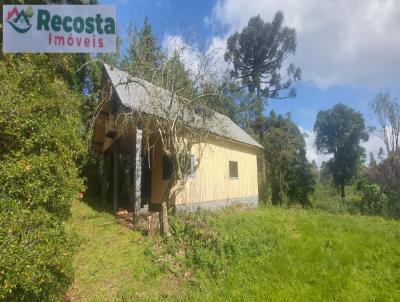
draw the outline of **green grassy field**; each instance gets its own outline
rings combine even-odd
[[[74,300],[91,301],[145,301],[164,300],[177,301],[181,300],[196,301],[400,301],[400,222],[376,217],[336,215],[312,211],[268,207],[255,210],[235,209],[225,210],[210,214],[202,214],[211,233],[218,234],[219,241],[231,243],[218,248],[215,242],[200,244],[198,256],[188,259],[179,254],[170,256],[173,263],[181,262],[181,269],[173,271],[160,264],[152,252],[164,244],[159,239],[151,240],[115,222],[112,215],[95,211],[85,204],[75,203],[73,207],[73,217],[68,226],[77,232],[81,239],[81,245],[75,261],[76,269],[76,280],[68,295]]]

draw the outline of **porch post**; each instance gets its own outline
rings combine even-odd
[[[108,172],[107,165],[107,156],[106,152],[102,152],[101,157],[102,155],[101,162],[101,197],[102,205],[104,206],[106,205],[107,185],[107,176]]]
[[[140,210],[141,206],[141,185],[142,163],[142,158],[141,154],[142,146],[142,130],[136,128],[135,140],[134,161],[133,159],[134,167],[133,186],[132,191],[133,213],[134,223],[137,224],[139,218],[138,214]]]
[[[114,141],[113,148],[113,197],[113,209],[114,213],[116,213],[118,209],[118,202],[119,174],[119,162],[118,145],[118,141]]]

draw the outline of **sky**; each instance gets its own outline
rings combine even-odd
[[[303,74],[302,81],[296,84],[297,95],[294,99],[284,100],[271,100],[264,111],[267,115],[271,109],[282,114],[290,112],[293,119],[305,135],[307,146],[307,156],[309,160],[316,160],[318,164],[330,157],[317,153],[313,142],[315,137],[312,130],[318,111],[329,109],[340,102],[350,106],[363,114],[368,126],[378,126],[367,104],[381,91],[387,91],[397,97],[400,93],[400,1],[396,0],[231,0],[115,0],[100,0],[100,4],[115,4],[117,8],[117,18],[120,31],[123,37],[131,20],[141,27],[144,17],[147,16],[160,43],[167,53],[172,53],[176,49],[186,49],[183,59],[188,68],[195,68],[193,63],[199,54],[211,54],[215,60],[215,68],[222,71],[229,67],[223,58],[227,37],[234,32],[241,30],[252,16],[259,15],[266,21],[271,21],[276,11],[281,10],[285,17],[285,25],[295,28],[297,33],[297,47],[296,54],[288,58],[288,63],[293,63],[302,69]],[[382,144],[378,131],[370,133],[370,141],[364,144],[368,152],[377,153]]]

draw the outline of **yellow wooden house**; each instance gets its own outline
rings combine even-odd
[[[107,197],[107,189],[112,197],[115,211],[121,204],[130,205],[136,214],[143,207],[153,210],[157,210],[162,201],[168,179],[169,170],[168,159],[164,154],[161,140],[156,141],[151,157],[144,150],[142,145],[143,135],[140,129],[133,127],[121,127],[121,121],[116,121],[116,117],[122,112],[133,109],[141,110],[140,104],[146,104],[146,94],[142,85],[129,81],[131,77],[125,72],[104,64],[104,81],[112,91],[110,98],[103,106],[95,124],[92,145],[103,154],[103,162],[108,164],[112,180],[103,179],[103,196]],[[214,113],[223,122],[224,130],[220,133],[212,133],[207,140],[201,159],[197,168],[187,181],[184,190],[179,193],[175,200],[175,208],[192,211],[201,208],[219,208],[239,204],[254,207],[258,205],[258,191],[257,154],[262,146],[225,115]],[[121,173],[121,167],[119,163],[122,159],[130,163],[127,173]],[[192,158],[196,160],[196,150],[193,150]],[[121,193],[122,188],[128,188],[125,195]],[[153,86],[146,82],[149,87]]]

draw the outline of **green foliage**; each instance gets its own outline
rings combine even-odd
[[[160,76],[161,79],[158,82],[159,86],[169,89],[172,81],[172,83],[177,86],[173,87],[175,91],[179,92],[179,95],[186,98],[191,99],[195,97],[194,83],[191,79],[188,71],[185,67],[178,52],[176,52],[169,58],[163,62],[163,71]]]
[[[127,50],[127,55],[122,64],[123,69],[127,70],[130,74],[151,82],[156,68],[160,65],[160,61],[163,56],[151,26],[146,16],[142,29],[139,29],[133,25],[128,34],[128,40],[129,46]]]
[[[387,209],[388,205],[388,198],[385,194],[381,192],[380,187],[376,184],[366,184],[361,187],[362,196],[361,205],[363,212],[370,214],[384,214]]]
[[[64,78],[74,67],[74,60],[69,61],[70,57],[61,55],[52,60],[50,55],[6,55],[0,61],[0,81],[2,85],[0,92],[0,175],[0,244],[0,298],[11,301],[58,301],[73,282],[72,258],[75,244],[64,229],[63,221],[70,217],[70,209],[72,201],[77,198],[77,193],[83,189],[83,182],[79,175],[77,163],[86,155],[82,139],[83,129],[79,113],[80,99],[77,93],[73,92]]]
[[[331,182],[332,180],[332,175],[329,169],[329,166],[327,162],[325,161],[324,160],[321,164],[320,171],[319,171],[320,176],[319,179],[321,183],[327,184]]]
[[[182,216],[170,216],[170,229],[172,237],[168,237],[164,239],[166,252],[172,255],[183,255],[185,258],[177,260],[183,261],[186,267],[198,269],[207,268],[213,274],[219,274],[225,267],[229,265],[229,260],[237,251],[237,246],[234,238],[223,238],[209,228],[205,220],[209,213],[203,212],[194,214],[182,214]]]
[[[364,148],[360,146],[360,142],[368,140],[364,119],[361,113],[357,112],[345,105],[341,104],[337,104],[332,109],[319,112],[314,127],[316,134],[316,144],[318,151],[328,154],[333,154],[333,158],[327,163],[328,168],[332,175],[334,184],[341,189],[341,195],[345,198],[345,185],[349,184],[355,176],[365,156],[365,152]]]
[[[81,138],[82,131],[79,113],[79,98],[68,90],[65,84],[44,63],[45,56],[26,56],[22,58],[11,57],[0,63],[0,80],[4,88],[0,91],[0,134],[2,138],[0,142],[0,180],[3,185],[0,189],[0,195],[16,200],[28,208],[42,207],[62,219],[67,218],[70,214],[69,210],[71,202],[82,188],[82,182],[79,178],[76,161],[84,155],[84,148]]]
[[[75,248],[74,241],[65,231],[58,219],[42,209],[28,210],[19,202],[0,198],[0,243],[1,249],[0,256],[0,300],[5,301],[60,301],[61,296],[68,288],[72,282],[74,273],[71,263]]]
[[[311,205],[312,192],[313,193],[315,189],[316,177],[313,173],[312,166],[306,158],[305,150],[301,149],[293,161],[292,165],[289,169],[287,179],[287,195],[290,203],[299,202],[304,208]]]
[[[134,231],[115,220],[115,216],[105,211],[99,211],[91,206],[99,206],[100,200],[87,200],[87,202],[74,202],[72,208],[72,217],[66,224],[68,229],[76,232],[79,237],[80,245],[73,262],[76,268],[74,284],[68,292],[69,298],[74,301],[165,301],[173,296],[177,298],[184,295],[183,283],[177,281],[177,277],[168,271],[164,272],[154,260],[151,254],[156,253],[159,248],[157,238],[153,239],[143,236],[138,231]]]
[[[139,232],[133,232],[116,221],[111,214],[97,212],[85,203],[73,203],[73,219],[67,223],[82,236],[82,243],[75,261],[77,267],[76,280],[70,294],[71,300],[104,301],[247,301],[250,296],[253,301],[399,301],[400,281],[398,271],[400,263],[400,221],[356,215],[328,214],[321,211],[267,207],[253,210],[229,209],[210,213],[203,212],[175,218],[171,222],[171,238],[161,240],[142,237]],[[197,251],[187,254],[183,253],[189,246],[195,246]],[[350,187],[347,199],[352,196],[354,188]],[[342,199],[336,194],[337,201],[343,203]]]
[[[399,298],[399,278],[397,271],[400,259],[397,253],[399,240],[398,222],[363,216],[335,215],[317,212],[269,207],[255,210],[229,209],[210,214],[204,213],[181,217],[181,222],[174,226],[173,238],[165,244],[175,243],[174,248],[168,251],[175,261],[184,261],[186,266],[193,269],[195,279],[188,284],[186,300],[197,301],[243,301],[250,297],[254,301],[338,301],[367,301],[371,300],[391,301]],[[192,253],[179,253],[187,247],[196,247],[195,258]],[[177,270],[176,275],[180,277],[184,273]]]
[[[267,119],[264,144],[264,148],[269,182],[271,193],[271,200],[273,204],[282,204],[286,198],[291,203],[299,202],[301,205],[306,206],[310,204],[310,197],[314,189],[315,182],[315,178],[312,172],[312,167],[305,157],[305,141],[302,134],[289,116],[285,117],[276,114],[272,111]]]
[[[388,198],[388,201],[386,210],[386,214],[390,216],[396,217],[400,217],[400,190],[399,186],[400,180],[400,148],[395,152],[391,152],[386,158],[381,160],[381,162],[374,165],[371,165],[368,169],[368,175],[369,181],[373,184],[377,184],[380,188],[383,193],[385,193]]]
[[[218,84],[211,82],[206,82],[202,85],[201,89],[204,96],[201,101],[204,106],[222,114],[230,118],[233,122],[239,123],[239,113],[240,109],[238,107],[237,100],[242,98],[243,94],[239,91],[237,85],[236,85],[227,79],[221,83],[223,84]]]

